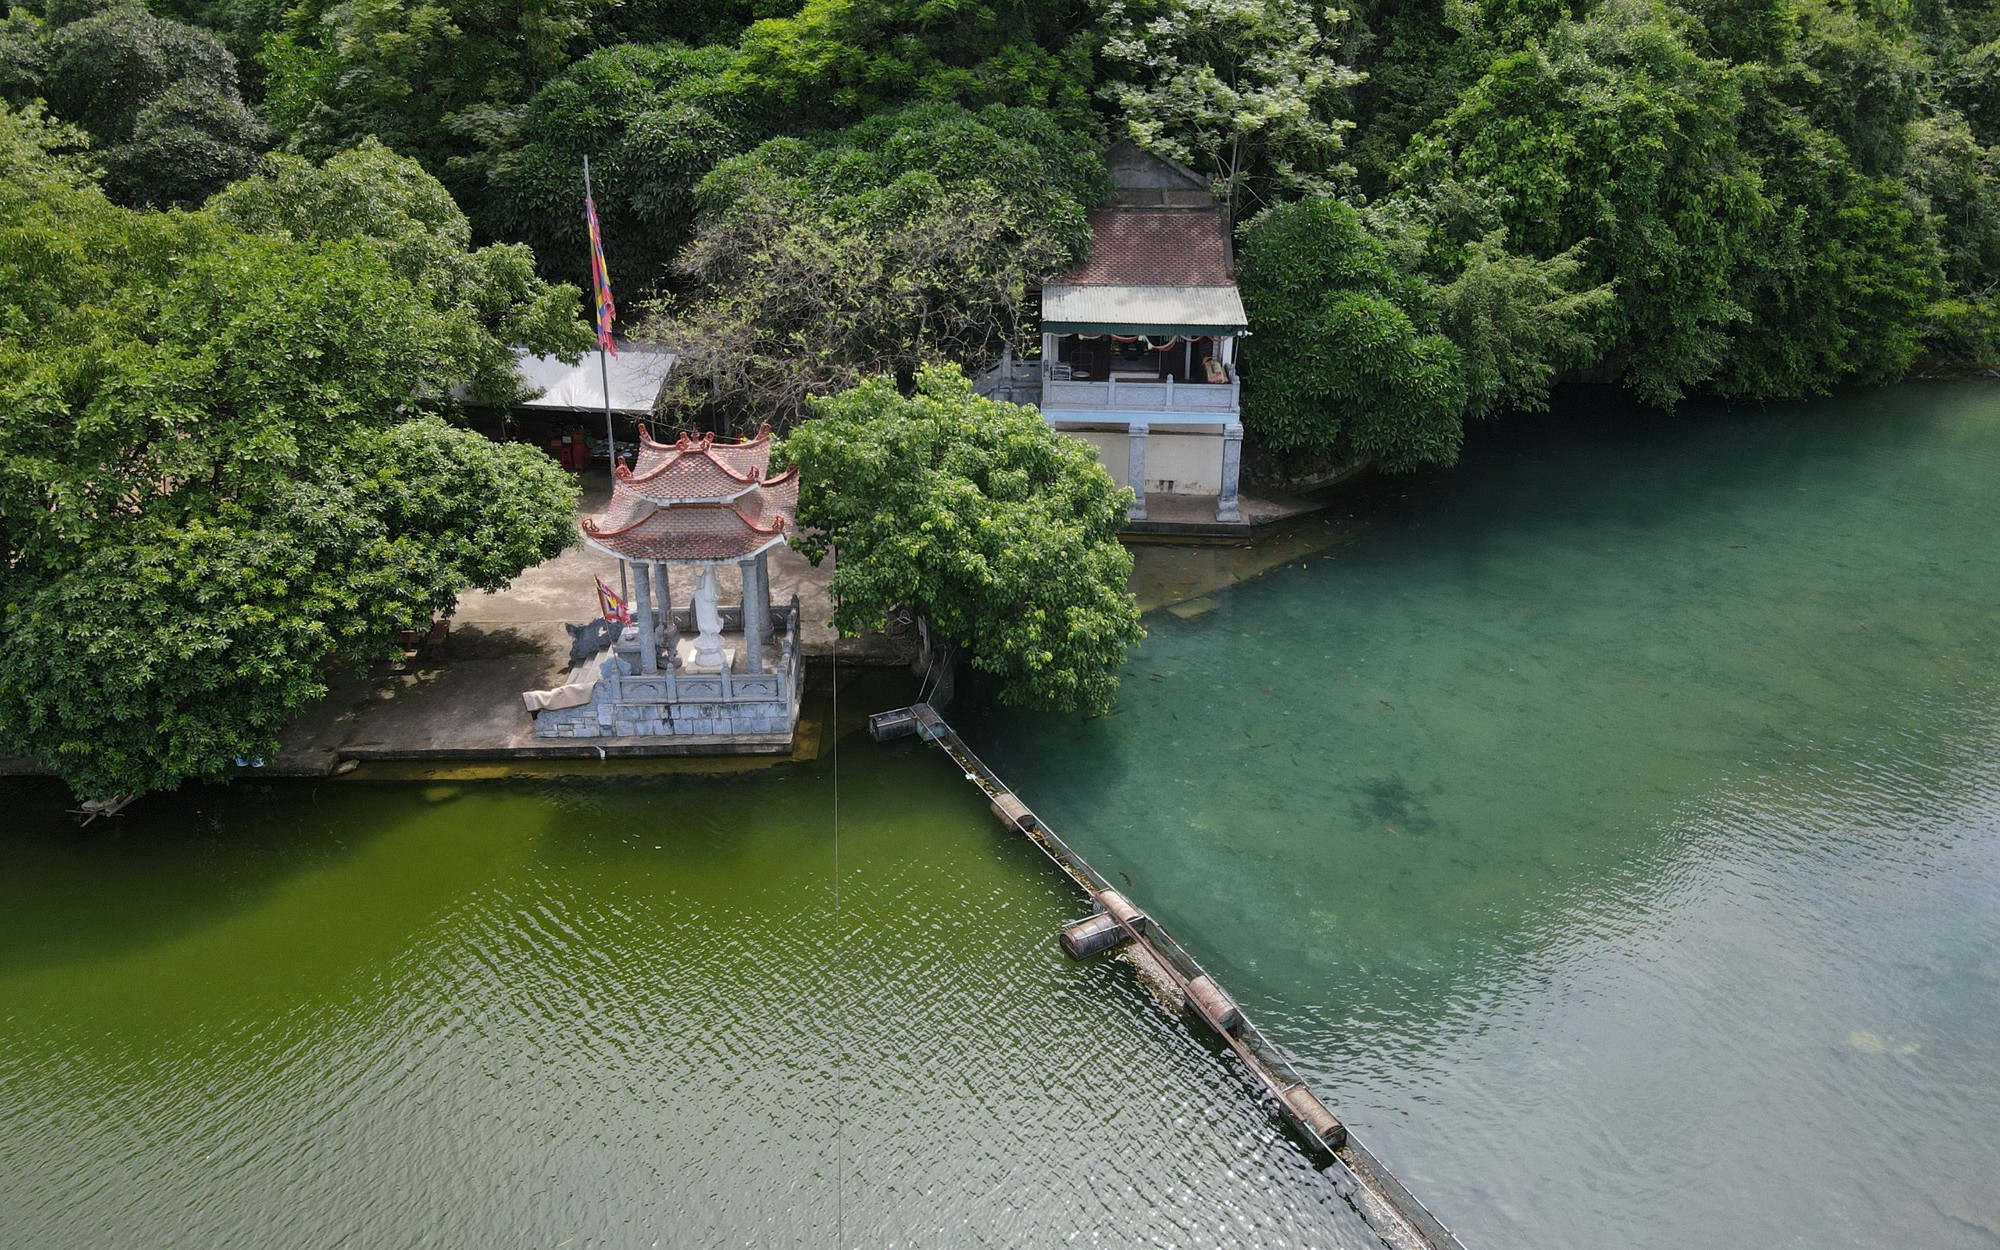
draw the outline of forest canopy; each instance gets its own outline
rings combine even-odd
[[[1467,420],[1539,404],[1561,378],[1614,381],[1663,409],[1690,395],[1773,400],[1930,370],[2000,366],[2000,3],[1886,5],[1867,0],[1373,0],[1336,10],[1292,0],[1021,0],[937,6],[912,0],[703,0],[685,5],[587,0],[266,3],[238,0],[31,0],[0,24],[0,95],[79,128],[113,198],[129,204],[197,204],[276,150],[317,162],[370,147],[414,159],[448,191],[479,244],[528,244],[548,280],[583,279],[579,162],[592,155],[606,239],[628,329],[665,336],[687,355],[673,398],[681,420],[798,419],[807,400],[886,369],[908,385],[927,360],[978,368],[1008,345],[1032,352],[1033,288],[1088,246],[1082,217],[1103,190],[1094,155],[1122,136],[1208,175],[1239,230],[1247,306],[1260,332],[1243,353],[1247,438],[1288,457],[1371,455],[1396,468],[1451,460]],[[1341,255],[1285,256],[1304,241]]]

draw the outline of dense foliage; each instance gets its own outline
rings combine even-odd
[[[1399,255],[1378,233],[1408,245],[1408,228],[1383,214],[1384,224],[1373,229],[1360,211],[1333,197],[1317,196],[1269,210],[1248,229],[1240,259],[1245,302],[1256,309],[1260,332],[1277,340],[1250,381],[1264,445],[1324,461],[1369,455],[1392,471],[1455,459],[1466,417],[1485,415],[1499,406],[1541,407],[1556,370],[1585,361],[1595,340],[1586,325],[1610,300],[1609,288],[1576,291],[1577,259],[1572,251],[1541,261],[1508,254],[1499,230],[1463,249],[1457,273],[1444,282],[1427,277],[1425,258]]]
[[[371,140],[317,164],[296,157],[272,156],[260,176],[234,184],[211,200],[210,209],[222,219],[254,233],[319,244],[353,243],[419,292],[444,321],[457,382],[468,384],[474,397],[496,405],[517,397],[511,348],[524,345],[539,351],[575,350],[587,341],[578,334],[576,289],[547,283],[537,277],[533,250],[521,244],[495,244],[473,249],[470,224],[443,187],[415,162]]]
[[[1092,448],[1052,431],[1034,409],[981,399],[958,370],[933,366],[922,370],[907,397],[886,376],[811,402],[815,418],[785,440],[781,456],[800,466],[804,549],[814,561],[835,550],[836,625],[851,632],[878,626],[894,606],[916,609],[945,638],[963,648],[974,668],[994,676],[1001,700],[1030,708],[1108,712],[1128,648],[1141,637],[1135,600],[1127,588],[1133,561],[1116,537],[1131,498],[1098,463]]]
[[[699,294],[668,309],[652,330],[683,353],[670,385],[678,402],[690,408],[712,399],[783,426],[802,414],[808,396],[845,388],[882,370],[909,378],[923,362],[981,363],[1016,329],[1028,283],[1081,259],[1090,238],[1085,209],[1103,175],[1094,154],[1075,147],[1042,109],[990,105],[975,113],[953,103],[907,105],[811,141],[778,138],[721,165],[700,184],[698,230],[682,261]]]
[[[1337,164],[1351,122],[1339,105],[1362,76],[1343,62],[1327,22],[1305,0],[1107,0],[1100,6],[1107,76],[1100,94],[1138,145],[1211,175],[1219,195],[1237,207],[1270,203],[1275,195],[1331,188],[1344,168]]]
[[[1391,179],[1405,194],[1432,195],[1438,187],[1477,187],[1448,229],[1507,227],[1516,244],[1542,256],[1583,244],[1589,275],[1618,289],[1606,345],[1619,374],[1644,398],[1665,406],[1697,388],[1760,399],[1821,391],[1843,379],[1880,380],[1900,375],[1917,353],[1923,316],[1935,293],[1936,255],[1898,188],[1867,172],[1835,134],[1814,127],[1775,74],[1755,73],[1699,52],[1693,20],[1644,0],[1608,0],[1582,21],[1562,22],[1522,51],[1502,56],[1412,143]]]
[[[722,160],[752,146],[750,112],[743,96],[722,79],[731,60],[726,49],[662,45],[619,45],[586,56],[539,90],[489,149],[485,164],[487,192],[478,198],[486,225],[496,235],[529,243],[554,274],[587,285],[587,246],[584,219],[578,208],[581,185],[578,154],[589,153],[607,254],[615,258],[626,299],[655,291],[694,229],[697,184]]]
[[[103,168],[105,190],[128,204],[195,204],[231,180],[253,172],[271,134],[240,96],[237,61],[220,39],[203,29],[153,14],[135,0],[54,10],[46,21],[16,8],[0,28],[0,98],[19,106],[41,98],[60,117],[84,129]]]
[[[155,0],[43,0],[0,23],[0,91],[86,129],[114,194],[132,203],[190,203],[251,167],[268,123],[291,150],[321,158],[373,137],[443,181],[482,237],[534,245],[552,277],[581,278],[578,158],[594,156],[608,241],[627,309],[666,296],[665,330],[702,341],[689,395],[793,412],[803,394],[934,356],[973,361],[1013,333],[1019,287],[1069,256],[1076,213],[1096,191],[1069,166],[1121,133],[1210,175],[1251,233],[1257,213],[1327,196],[1356,209],[1400,281],[1448,288],[1477,251],[1508,258],[1499,270],[1566,257],[1564,292],[1612,291],[1591,313],[1585,360],[1565,346],[1536,365],[1618,379],[1661,406],[1693,392],[1766,399],[1901,375],[1917,361],[1987,365],[2000,356],[1993,291],[2000,254],[2000,4],[1879,5],[1869,0],[1374,0],[1340,12],[1292,0],[1045,0],[937,5],[917,0],[710,0],[689,4],[556,0],[510,5],[398,0]],[[1256,440],[1261,405],[1288,403],[1287,354],[1319,351],[1267,333],[1246,354]],[[1472,357],[1493,357],[1476,324],[1405,307],[1405,315]],[[915,188],[911,161],[873,158],[899,141],[941,160],[938,188]],[[1423,433],[1430,416],[1413,410],[1406,442],[1446,456],[1456,439]],[[969,239],[940,228],[954,217],[989,228]],[[952,156],[991,150],[990,174]],[[263,122],[242,107],[237,80],[248,82]],[[966,324],[937,331],[945,305]]]
[[[546,289],[523,256],[466,252],[462,220],[426,175],[377,149],[320,168],[280,160],[269,178],[236,185],[201,213],[139,212],[110,204],[81,160],[60,153],[75,137],[33,113],[0,112],[0,752],[30,755],[86,794],[134,792],[216,774],[232,756],[268,752],[287,717],[324,691],[329,665],[384,655],[401,629],[425,623],[467,586],[494,587],[566,545],[576,490],[566,474],[534,449],[498,445],[436,419],[454,386],[487,370],[496,327],[557,351],[587,342],[574,320],[575,292]]]
[[[1249,437],[1282,452],[1392,446],[1399,465],[1450,458],[1463,419],[1535,401],[1559,375],[1615,379],[1661,407],[1692,393],[1766,399],[1897,377],[1914,367],[2000,364],[2000,73],[2000,3],[1886,5],[1864,0],[1377,0],[1336,11],[1293,0],[1017,0],[1013,3],[837,0],[541,0],[513,5],[391,0],[154,0],[45,0],[0,22],[0,91],[86,129],[113,193],[132,203],[190,203],[249,167],[268,123],[289,150],[320,159],[374,138],[444,182],[481,238],[533,245],[550,277],[582,278],[579,157],[593,156],[609,252],[628,314],[659,300],[650,326],[690,352],[679,400],[704,417],[796,415],[805,395],[938,357],[976,365],[1016,334],[1030,285],[1076,255],[1080,214],[1098,193],[1087,158],[1120,134],[1209,175],[1242,224],[1245,255],[1277,253],[1255,237],[1296,238],[1302,210],[1327,229],[1342,218],[1304,203],[1344,204],[1355,255],[1312,262],[1356,273],[1409,324],[1311,329],[1290,295],[1253,283],[1249,307],[1262,332],[1245,350]],[[1413,363],[1400,399],[1382,391],[1379,361],[1324,361],[1325,349],[1366,330]],[[1316,396],[1379,394],[1372,412],[1335,412]],[[1424,366],[1447,344],[1464,360],[1427,379]],[[112,77],[77,72],[92,62],[121,66]],[[241,109],[240,76],[264,121]]]

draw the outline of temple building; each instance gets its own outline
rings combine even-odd
[[[617,467],[607,510],[580,523],[586,545],[621,560],[630,586],[634,619],[602,657],[583,664],[566,687],[524,694],[539,738],[677,738],[723,750],[789,750],[799,714],[802,676],[798,599],[776,606],[771,599],[767,556],[796,529],[797,470],[768,477],[771,438],[768,428],[746,443],[716,443],[712,434],[660,444],[641,426],[635,465]],[[717,571],[725,565],[737,566],[743,590],[739,604],[723,604]],[[685,606],[675,606],[675,568],[686,575]]]
[[[1091,216],[1093,244],[1087,261],[1043,286],[1039,375],[1021,387],[1018,367],[1009,362],[981,380],[984,394],[1038,404],[1050,425],[1095,445],[1107,470],[1137,495],[1129,519],[1146,521],[1149,495],[1213,497],[1216,521],[1240,522],[1239,489],[1242,434],[1236,343],[1250,331],[1235,279],[1228,213],[1200,174],[1120,140],[1105,155],[1115,189],[1109,202]]]

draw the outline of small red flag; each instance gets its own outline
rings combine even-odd
[[[631,623],[632,615],[630,607],[599,577],[596,582],[600,603],[601,614],[604,620],[623,625]]]

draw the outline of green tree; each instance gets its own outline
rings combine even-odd
[[[807,0],[790,16],[761,19],[744,32],[731,78],[798,129],[851,122],[913,100],[950,100],[974,109],[991,104],[1045,108],[1075,127],[1088,121],[1088,47],[1075,36],[1090,25],[1081,0],[1012,0],[1006,3],[957,2],[942,5],[927,0]]]
[[[122,203],[146,205],[193,205],[221,186],[253,171],[270,135],[241,97],[235,58],[217,37],[196,27],[154,15],[138,3],[122,3],[32,32],[18,17],[10,19],[13,67],[4,77],[8,98],[18,104],[40,95],[56,115],[89,133],[110,194]]]
[[[393,655],[398,630],[450,610],[465,587],[500,588],[522,568],[549,558],[567,544],[575,484],[551,459],[524,445],[497,445],[476,434],[425,418],[352,438],[256,510],[229,507],[173,525],[140,520],[114,544],[95,547],[61,576],[14,587],[0,622],[0,650],[8,669],[0,684],[0,747],[37,759],[86,797],[138,793],[194,779],[217,779],[232,756],[274,753],[278,734],[302,706],[326,694],[330,666]]]
[[[777,139],[721,164],[699,187],[702,220],[681,264],[696,286],[690,297],[667,306],[652,322],[650,334],[679,348],[682,362],[669,381],[668,401],[686,410],[718,400],[725,411],[786,424],[803,412],[806,396],[850,387],[869,374],[888,370],[907,379],[921,362],[940,359],[970,366],[998,354],[1000,341],[1017,333],[1028,282],[1063,270],[1083,255],[1090,239],[1086,205],[1096,201],[1104,174],[1095,152],[1039,109],[991,107],[975,112],[943,103],[909,105],[815,140]]]
[[[1214,178],[1219,194],[1231,203],[1269,203],[1273,196],[1327,188],[1351,123],[1340,112],[1347,92],[1362,76],[1337,61],[1338,47],[1327,28],[1346,16],[1333,10],[1319,16],[1302,0],[1104,0],[1098,13],[1105,37],[1101,57],[1110,69],[1099,93],[1115,112],[1120,126],[1141,148],[1174,158]]]
[[[995,677],[1002,702],[1033,708],[1101,713],[1111,708],[1128,649],[1143,636],[1130,590],[1131,557],[1115,537],[1133,496],[1113,482],[1087,445],[1052,431],[1034,409],[980,399],[957,369],[932,367],[919,372],[914,393],[906,396],[881,375],[811,404],[816,417],[786,438],[780,455],[801,468],[802,549],[816,562],[835,551],[836,627],[849,634],[880,625],[891,608],[908,607],[924,615],[938,634],[962,648],[974,668]]]
[[[2000,302],[1994,291],[2000,284],[2000,153],[1980,144],[1962,117],[1949,113],[1920,121],[1912,127],[1906,184],[1920,201],[1922,221],[1935,233],[1948,288],[1927,312],[1927,350],[1947,361],[1985,368],[2000,366]]]
[[[1555,374],[1591,360],[1596,340],[1591,327],[1612,298],[1608,288],[1582,289],[1581,265],[1573,251],[1545,260],[1509,254],[1498,229],[1452,253],[1440,277],[1430,277],[1421,227],[1400,204],[1375,213],[1379,226],[1353,207],[1332,197],[1314,197],[1268,210],[1245,225],[1239,259],[1244,302],[1258,333],[1245,350],[1245,428],[1272,451],[1324,461],[1367,455],[1392,472],[1455,461],[1466,421],[1505,408],[1541,408]]]
[[[1711,387],[1724,395],[1761,399],[1824,393],[1839,381],[1886,382],[1901,376],[1921,349],[1927,315],[1942,281],[1935,242],[1911,209],[1910,196],[1894,180],[1862,173],[1839,138],[1814,126],[1800,110],[1755,96],[1745,120],[1745,144],[1754,152],[1772,215],[1755,248],[1743,248],[1738,298],[1750,315],[1729,333],[1729,343]]]
[[[723,78],[735,55],[730,49],[668,45],[611,47],[582,59],[536,93],[519,118],[494,144],[480,200],[488,232],[532,245],[547,271],[581,283],[588,281],[579,155],[589,153],[606,253],[627,304],[659,285],[676,254],[689,240],[696,212],[695,187],[719,161],[751,147],[746,104]]]
[[[1238,261],[1246,308],[1259,332],[1245,356],[1245,425],[1270,450],[1328,458],[1367,455],[1393,470],[1454,461],[1463,436],[1462,417],[1470,401],[1463,355],[1430,321],[1429,293],[1422,280],[1398,268],[1354,208],[1331,197],[1316,197],[1266,211],[1246,226]]]
[[[1397,175],[1398,186],[1419,193],[1428,185],[1457,182],[1487,190],[1514,247],[1530,255],[1553,256],[1584,243],[1590,280],[1616,283],[1618,298],[1611,345],[1626,383],[1648,402],[1667,405],[1714,376],[1729,346],[1731,329],[1749,315],[1737,296],[1747,251],[1756,249],[1773,215],[1753,165],[1736,140],[1742,93],[1728,65],[1699,57],[1687,44],[1672,13],[1642,0],[1612,0],[1583,21],[1558,25],[1546,41],[1500,59],[1447,116],[1416,140]]]
[[[1465,249],[1461,270],[1435,289],[1438,324],[1461,353],[1467,390],[1466,417],[1485,417],[1504,410],[1545,411],[1551,385],[1560,373],[1594,361],[1599,338],[1594,329],[1614,299],[1611,286],[1586,287],[1579,247],[1545,260],[1508,252],[1503,230],[1495,230]]]
[[[260,57],[268,79],[267,110],[298,152],[322,157],[373,136],[400,153],[418,158],[425,168],[463,193],[474,180],[460,174],[456,163],[476,156],[500,116],[526,102],[541,85],[563,70],[584,45],[603,0],[526,0],[522,3],[494,3],[489,0],[341,0],[340,4],[311,0],[289,10],[286,28],[268,37]]]
[[[1824,0],[1792,0],[1790,7],[1798,33],[1785,50],[1789,95],[1808,112],[1815,126],[1838,139],[1857,168],[1866,175],[1896,174],[1903,165],[1908,126],[1919,113],[1923,83],[1933,69],[1906,31],[1871,20],[1851,7]]]
[[[496,445],[424,414],[451,410],[450,389],[480,368],[483,349],[457,293],[429,267],[384,242],[404,234],[382,230],[379,203],[342,229],[304,227],[327,204],[305,197],[298,228],[256,232],[215,210],[166,213],[123,209],[108,202],[77,158],[61,154],[70,135],[36,114],[0,113],[0,382],[0,752],[31,755],[90,797],[172,785],[189,777],[213,777],[232,755],[268,752],[282,722],[323,689],[328,667],[381,655],[402,628],[425,622],[466,586],[493,587],[567,543],[576,490],[568,475],[534,449]]]
[[[258,177],[241,181],[216,196],[210,207],[224,220],[257,233],[328,244],[351,242],[377,255],[393,274],[425,292],[428,303],[445,314],[458,359],[472,359],[472,368],[456,380],[470,385],[475,400],[503,404],[517,396],[511,349],[522,346],[539,353],[573,356],[592,342],[576,318],[582,296],[575,286],[547,283],[536,276],[533,249],[521,244],[495,244],[473,249],[470,225],[445,188],[416,162],[370,140],[317,164],[294,156],[272,155]]]

